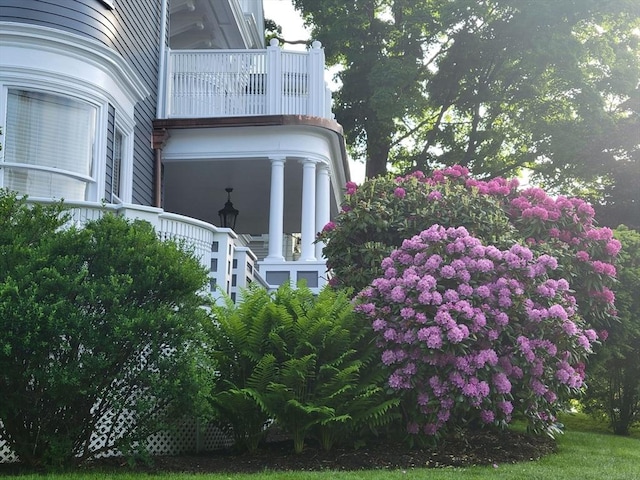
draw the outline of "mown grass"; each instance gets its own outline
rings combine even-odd
[[[105,479],[126,480],[318,480],[332,479],[341,480],[397,480],[401,479],[430,480],[486,479],[495,480],[640,480],[640,429],[635,429],[629,437],[620,437],[607,432],[606,425],[597,422],[582,414],[567,414],[562,419],[566,426],[566,433],[558,438],[558,453],[547,456],[537,461],[486,467],[399,470],[393,471],[327,472],[265,472],[258,474],[172,474],[110,473],[86,472],[66,474],[30,475],[19,476],[19,480],[101,480]]]

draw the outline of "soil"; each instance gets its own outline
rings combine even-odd
[[[437,447],[423,447],[409,448],[403,443],[387,442],[373,443],[358,449],[337,448],[327,453],[315,445],[306,445],[302,453],[294,454],[291,440],[281,439],[267,442],[255,453],[239,454],[231,450],[219,451],[196,455],[164,456],[153,457],[150,461],[139,461],[133,465],[122,458],[108,458],[96,460],[80,468],[85,471],[97,470],[104,471],[133,471],[147,473],[178,472],[189,473],[250,473],[270,471],[340,471],[375,470],[408,470],[420,468],[464,467],[478,465],[495,465],[531,461],[556,452],[556,442],[547,436],[535,436],[512,431],[480,431],[444,441]],[[26,474],[19,464],[0,464],[0,475]]]
[[[312,445],[305,446],[304,452],[297,454],[293,452],[292,442],[284,440],[268,442],[255,453],[238,454],[231,451],[221,451],[198,455],[169,456],[155,457],[152,464],[139,463],[132,470],[154,473],[163,472],[207,473],[213,472],[242,473],[262,472],[266,470],[275,471],[348,471],[376,469],[395,470],[408,470],[416,468],[461,467],[477,465],[495,465],[535,460],[556,451],[556,442],[548,437],[534,436],[511,431],[492,432],[484,431],[468,434],[461,438],[448,440],[438,447],[409,448],[403,443],[387,443],[371,444],[359,449],[348,449],[340,448],[327,452]],[[123,459],[110,458],[99,461],[87,468],[115,468],[132,469]]]

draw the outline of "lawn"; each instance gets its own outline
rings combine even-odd
[[[640,429],[635,429],[630,437],[620,437],[608,433],[604,425],[596,422],[581,414],[568,414],[562,419],[566,426],[566,433],[558,439],[558,453],[547,456],[538,461],[486,467],[399,470],[394,471],[322,472],[266,472],[259,474],[212,474],[208,475],[172,474],[100,473],[86,473],[35,475],[20,475],[19,480],[100,480],[104,479],[127,480],[152,480],[156,479],[173,480],[313,480],[327,479],[348,480],[394,480],[398,479],[427,480],[482,479],[499,480],[503,479],[552,480],[640,480]]]

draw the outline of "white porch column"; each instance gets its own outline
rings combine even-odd
[[[301,160],[303,167],[302,202],[301,229],[301,250],[300,261],[315,261],[315,245],[314,247],[316,220],[316,162],[310,159]]]
[[[284,261],[283,252],[283,227],[284,205],[284,171],[285,157],[275,157],[270,158],[271,164],[270,204],[269,221],[269,243],[267,260],[278,261]]]
[[[329,166],[324,163],[317,164],[316,189],[316,234],[321,231],[330,220],[330,181]],[[318,242],[315,246],[315,255],[317,259],[321,259],[324,243]]]

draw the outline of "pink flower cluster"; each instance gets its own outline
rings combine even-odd
[[[582,386],[585,371],[579,365],[590,353],[597,336],[594,330],[585,330],[567,281],[549,277],[557,265],[556,259],[547,255],[536,256],[529,248],[517,244],[507,250],[485,245],[462,227],[450,228],[434,225],[405,242],[382,261],[383,274],[358,294],[357,310],[371,319],[373,329],[377,334],[382,362],[390,368],[389,386],[400,392],[409,403],[404,407],[410,414],[408,431],[412,433],[436,434],[453,419],[473,414],[486,423],[510,422],[514,409],[519,409],[540,427],[543,418],[553,419],[559,401]]]
[[[429,177],[422,172],[414,172],[404,177],[396,177],[396,183],[401,186],[415,178],[422,184],[433,186],[442,185],[449,182],[462,184],[470,190],[501,199],[507,212],[524,239],[543,250],[548,247],[563,249],[569,248],[575,254],[563,263],[565,274],[570,275],[575,279],[573,286],[580,301],[591,320],[599,321],[615,314],[614,302],[615,298],[610,288],[617,273],[613,264],[621,246],[620,242],[613,238],[611,228],[599,228],[594,225],[595,212],[592,206],[582,199],[563,196],[551,197],[541,188],[529,188],[518,191],[519,183],[517,179],[508,180],[498,177],[487,180],[478,180],[470,177],[469,169],[458,164],[441,170],[435,170]],[[439,190],[432,190],[428,195],[429,200],[439,200],[443,197]],[[598,282],[593,282],[593,274],[597,274]],[[591,278],[590,282],[584,282],[585,278]],[[590,285],[588,290],[583,282]]]

